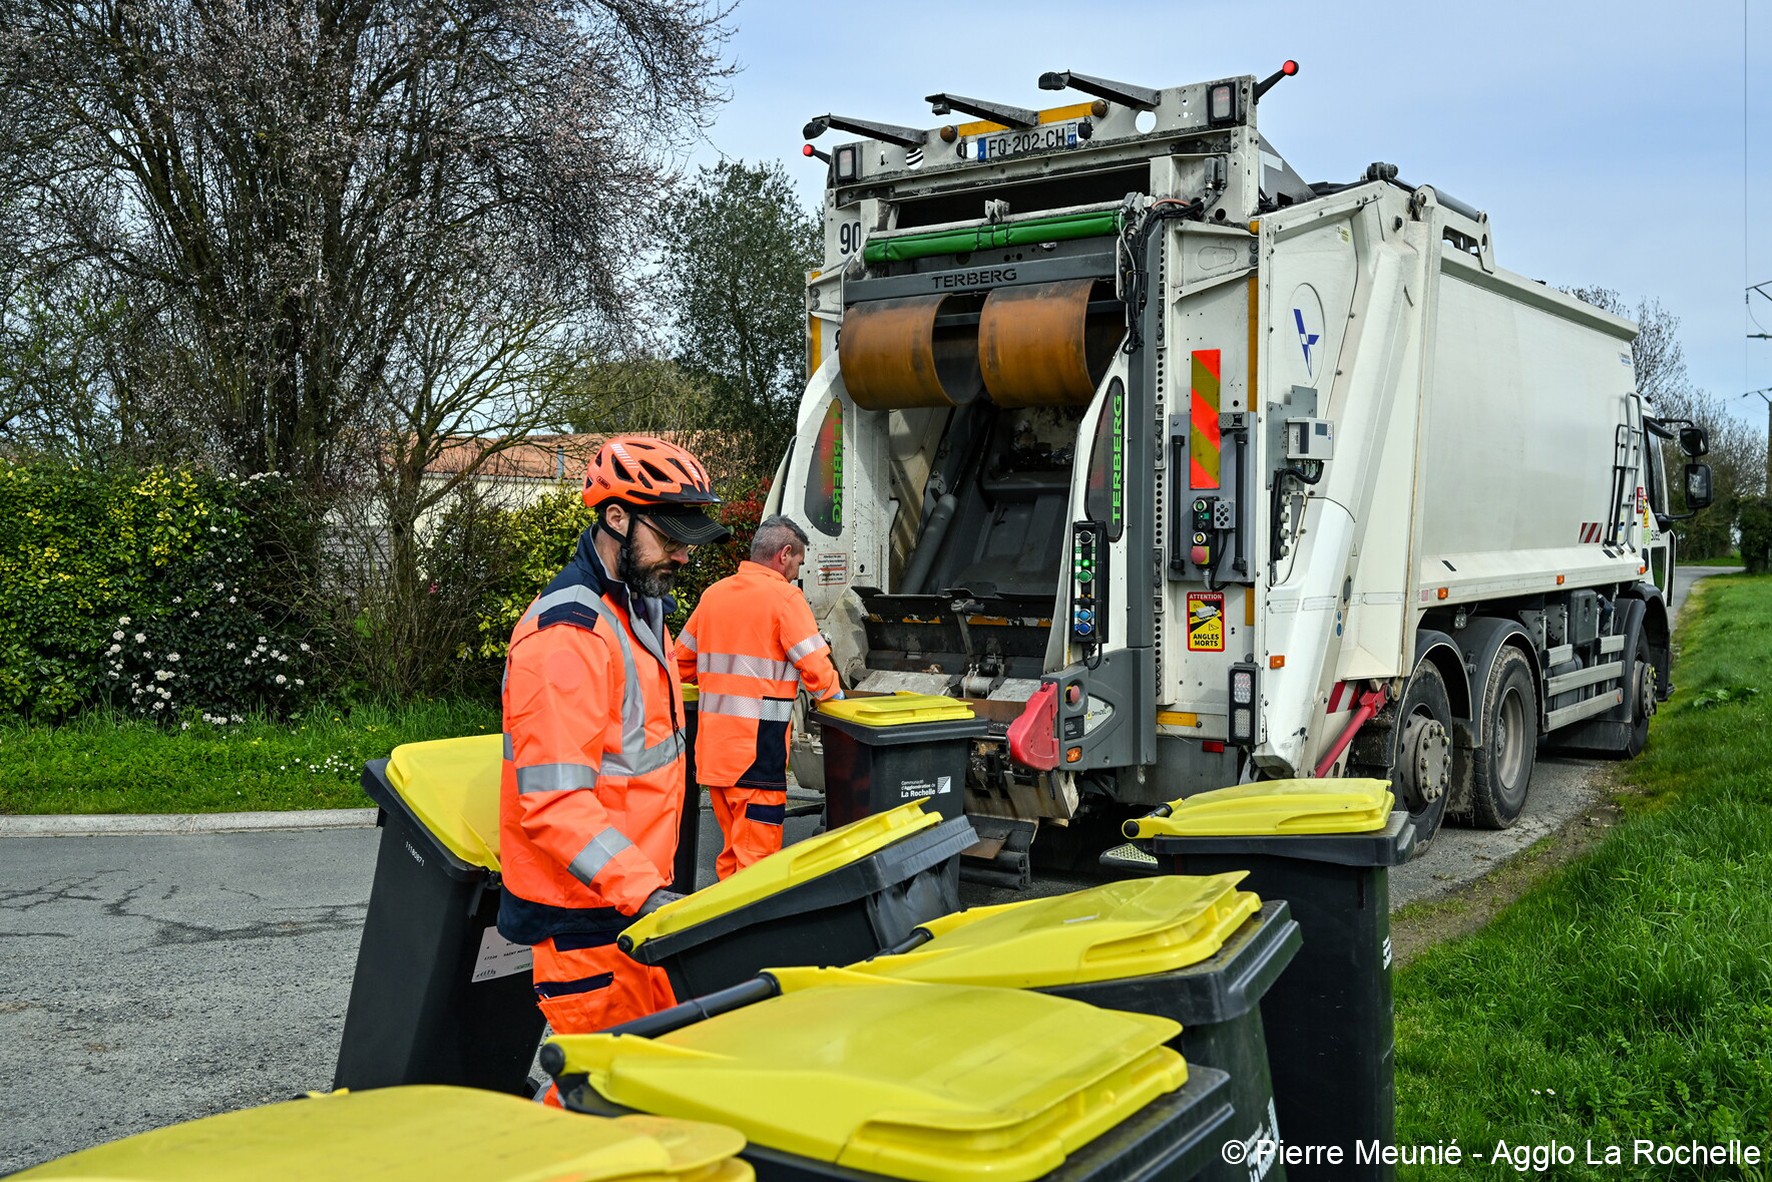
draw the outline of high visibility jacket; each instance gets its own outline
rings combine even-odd
[[[510,639],[503,694],[505,742],[501,797],[500,857],[503,888],[498,926],[504,937],[525,944],[568,935],[579,947],[611,942],[651,893],[670,881],[684,795],[686,762],[682,698],[660,600],[630,597],[627,586],[607,575],[586,531],[571,562],[530,606]]]
[[[695,770],[703,786],[785,788],[791,712],[801,682],[821,701],[840,693],[839,678],[803,593],[778,572],[759,563],[744,561],[733,575],[707,588],[686,624],[675,648],[679,676],[700,687]]]

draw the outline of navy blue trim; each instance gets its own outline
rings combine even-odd
[[[501,893],[497,927],[503,937],[515,943],[533,945],[552,938],[559,948],[561,938],[582,938],[587,941],[577,947],[595,947],[614,942],[617,935],[632,922],[632,917],[623,915],[613,907],[593,908],[567,908],[536,903],[513,894],[507,881]]]
[[[764,804],[753,802],[746,805],[745,815],[747,820],[768,825],[781,826],[785,820],[785,804]]]
[[[785,790],[787,768],[788,720],[759,720],[757,724],[756,744],[753,762],[738,778],[735,786]],[[771,701],[781,699],[764,698]]]
[[[600,614],[592,606],[575,601],[546,610],[537,617],[537,629],[543,629],[562,623],[577,625],[587,630],[594,630]]]
[[[536,982],[533,987],[537,998],[548,999],[582,994],[606,988],[613,983],[614,975],[611,971],[576,980],[563,982]]]

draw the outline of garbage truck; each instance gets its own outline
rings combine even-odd
[[[973,818],[1080,831],[1194,792],[1261,778],[1360,776],[1389,779],[1425,844],[1446,816],[1504,828],[1521,815],[1539,744],[1626,758],[1643,747],[1650,715],[1671,690],[1668,595],[1676,561],[1663,441],[1680,450],[1687,509],[1710,498],[1703,430],[1656,415],[1633,381],[1634,324],[1502,267],[1486,212],[1380,162],[1342,182],[1306,183],[1256,127],[1259,101],[1297,65],[1274,72],[1157,89],[1064,70],[1039,79],[1084,101],[1040,109],[946,93],[927,97],[939,127],[911,127],[830,113],[807,124],[805,153],[825,162],[824,259],[806,283],[808,384],[767,507],[805,521],[811,537],[803,584],[847,682],[860,693],[935,692],[966,700],[991,726],[971,747],[965,801]],[[818,764],[798,750],[796,772],[816,784]],[[858,137],[823,149],[813,142],[832,129]]]

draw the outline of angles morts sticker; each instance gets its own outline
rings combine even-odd
[[[1187,647],[1189,651],[1204,652],[1221,652],[1225,650],[1224,592],[1189,592],[1187,594]]]

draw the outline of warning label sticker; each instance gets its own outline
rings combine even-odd
[[[817,557],[817,583],[822,586],[845,585],[849,582],[849,556],[845,553],[820,553]]]
[[[1188,592],[1187,597],[1187,647],[1189,651],[1223,652],[1225,648],[1224,594],[1220,592]]]

